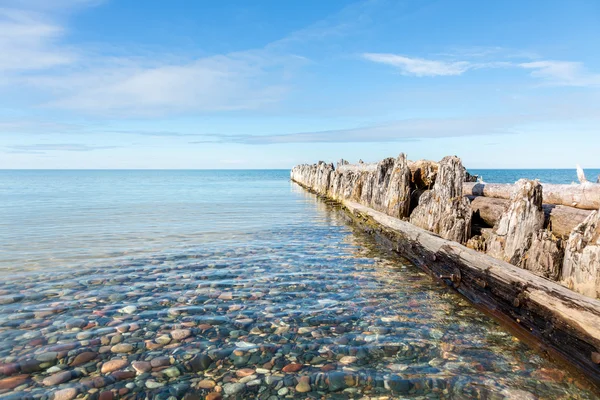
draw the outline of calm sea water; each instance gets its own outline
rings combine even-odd
[[[577,177],[576,168],[571,169],[477,169],[469,170],[470,173],[482,177],[485,182],[494,183],[513,183],[522,178],[531,179],[539,179],[542,183],[563,184],[579,183]],[[600,174],[600,169],[585,169],[586,178],[591,182],[596,182]]]
[[[0,398],[178,399],[219,398],[345,398],[492,399],[593,399],[596,395],[585,389],[582,380],[531,349],[447,288],[440,286],[400,256],[384,251],[371,237],[355,230],[340,210],[317,199],[289,181],[289,171],[0,171]],[[486,180],[513,181],[513,172],[482,172]],[[559,179],[544,171],[546,182]]]

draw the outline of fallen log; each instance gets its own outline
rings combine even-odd
[[[543,202],[547,204],[561,205],[588,210],[596,210],[600,209],[600,184],[587,183],[581,184],[572,184],[568,185],[562,184],[543,184]],[[465,182],[463,185],[463,193],[466,195],[480,196],[504,199],[510,199],[515,187],[515,184],[509,184],[475,183]]]
[[[583,222],[592,212],[591,210],[583,210],[561,205],[548,204],[544,204],[543,208],[545,215],[545,228],[550,230],[555,236],[563,239],[567,239],[576,226]],[[509,204],[509,200],[479,196],[467,196],[471,201],[471,207],[476,218],[478,218],[488,226],[494,226],[498,221]]]

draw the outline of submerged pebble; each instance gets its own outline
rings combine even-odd
[[[110,266],[105,259],[59,271],[38,270],[16,276],[3,276],[0,285],[0,397],[39,399],[140,399],[189,400],[310,398],[353,399],[585,399],[594,397],[577,378],[513,338],[511,334],[467,303],[463,298],[441,286],[398,255],[383,250],[370,236],[352,230],[339,209],[316,202],[308,195],[298,194],[309,211],[291,225],[284,223],[246,233],[231,233],[217,239],[195,242],[186,248],[156,249],[145,255],[119,255]]]

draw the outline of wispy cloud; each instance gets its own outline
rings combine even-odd
[[[586,70],[582,63],[577,62],[559,61],[536,61],[534,62],[522,63],[518,65],[524,69],[532,70],[531,74],[533,77],[541,79],[552,85],[565,86],[596,86],[600,85],[600,74],[591,73]]]
[[[139,130],[104,130],[101,132],[108,133],[124,134],[131,135],[135,135],[157,137],[186,137],[203,136],[200,134],[191,133],[187,133],[172,131],[161,131]]]
[[[64,33],[64,29],[56,23],[46,20],[39,14],[25,10],[6,8],[0,8],[0,58],[0,73],[5,74],[9,72],[39,70],[46,69],[71,63],[76,59],[76,55],[66,47],[61,46],[56,42]]]
[[[55,94],[56,99],[47,103],[48,107],[59,108],[105,114],[126,115],[161,115],[183,111],[207,112],[255,109],[279,101],[287,90],[284,77],[286,66],[295,64],[298,59],[291,57],[269,57],[264,54],[246,52],[234,54],[202,58],[185,63],[178,63],[155,66],[136,65],[132,66],[123,66],[118,60],[100,69],[90,68],[71,75],[35,77],[24,79],[25,84],[48,90]],[[268,69],[269,79],[266,79]]]
[[[396,142],[417,141],[422,139],[473,136],[481,136],[497,134],[509,134],[516,133],[515,127],[519,125],[534,121],[537,117],[525,115],[514,115],[510,116],[498,116],[463,118],[436,118],[408,119],[380,125],[335,130],[269,135],[205,135],[207,139],[189,143],[218,143],[267,144],[296,143],[353,143]]]
[[[62,143],[60,144],[41,144],[19,145],[5,146],[9,153],[26,153],[39,154],[44,153],[47,151],[58,151],[81,152],[119,148],[119,146],[92,145],[68,143],[69,144]]]
[[[66,10],[99,3],[92,0],[59,0],[56,6],[50,7],[43,1],[27,0],[23,2],[10,1],[12,8],[0,7],[0,89],[14,90],[25,87],[31,94],[30,98],[48,99],[37,106],[108,116],[153,116],[184,112],[206,112],[259,109],[280,101],[289,89],[289,76],[292,69],[306,62],[302,57],[261,49],[196,58],[182,57],[156,53],[127,56],[115,56],[66,44],[68,32],[58,15],[61,9]]]
[[[462,52],[461,56],[470,55],[478,60],[465,60],[453,61],[420,58],[388,53],[363,53],[363,58],[373,62],[389,65],[398,68],[403,75],[419,77],[452,76],[461,75],[471,70],[478,69],[503,68],[517,68],[529,70],[532,77],[543,80],[546,84],[558,86],[595,86],[600,85],[600,74],[590,73],[581,62],[544,60],[521,62],[514,61],[494,60],[481,61],[480,57],[487,57],[501,51],[493,48],[486,51],[482,49],[477,52],[468,53]],[[530,54],[524,52],[520,54],[516,53],[512,54],[510,58],[533,58]],[[445,56],[452,56],[450,53]]]
[[[421,58],[412,58],[400,55],[385,53],[366,53],[362,56],[368,60],[393,66],[399,68],[404,75],[411,75],[419,77],[444,76],[460,75],[474,67],[474,65],[465,61],[448,62],[435,60],[429,60]]]

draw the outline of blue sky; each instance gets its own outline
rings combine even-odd
[[[405,152],[410,159],[439,159],[448,154],[458,155],[469,168],[544,168],[599,167],[600,135],[600,3],[596,0],[527,1],[415,0],[408,1],[276,0],[171,1],[153,0],[0,0],[0,168],[289,168],[297,163],[344,159],[372,161]]]

